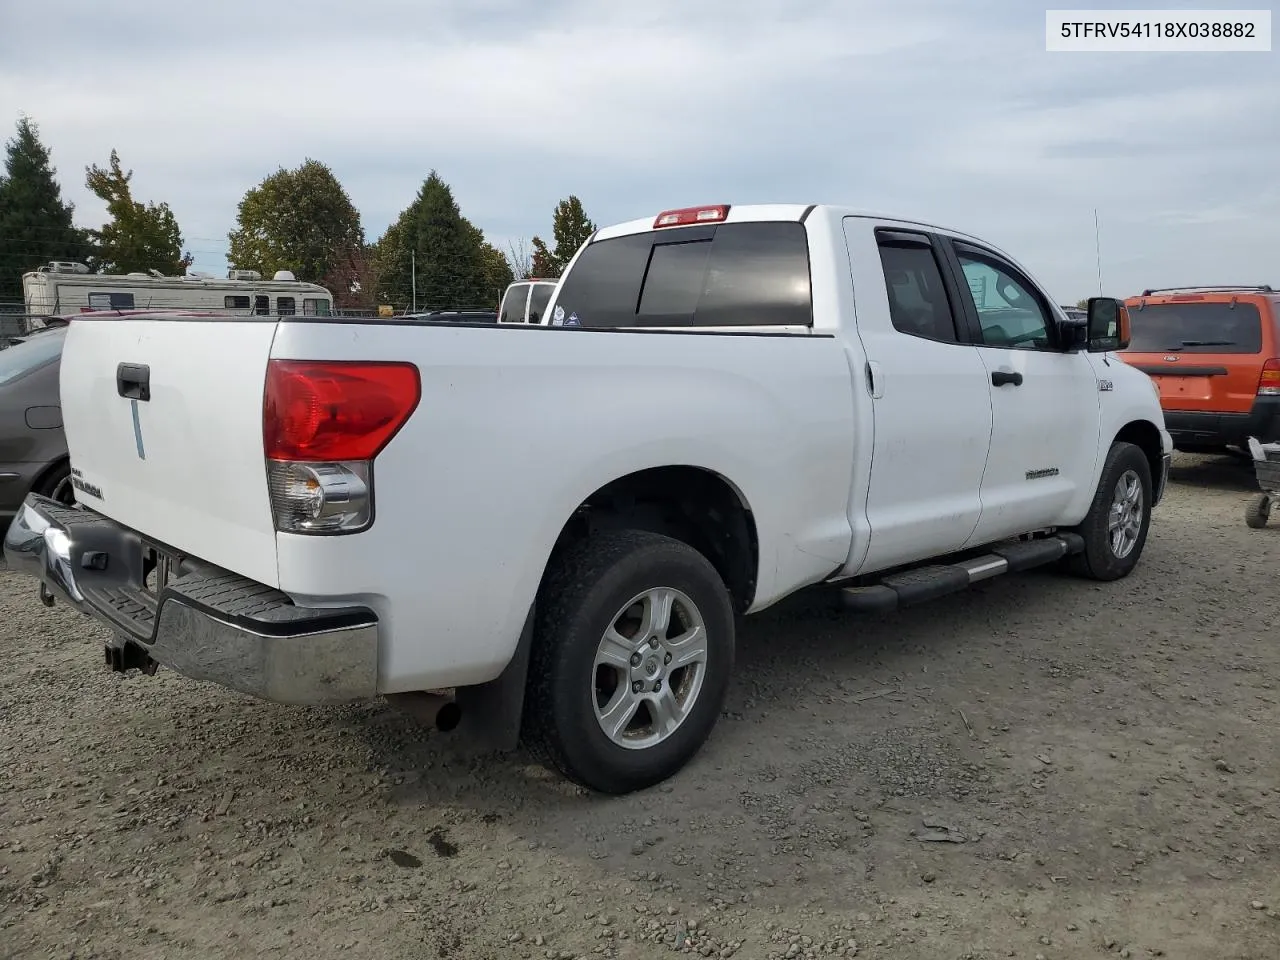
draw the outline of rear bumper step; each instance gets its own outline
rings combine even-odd
[[[342,703],[376,697],[378,620],[367,608],[315,609],[297,607],[283,592],[199,561],[181,560],[171,578],[153,591],[146,586],[150,554],[155,548],[135,532],[89,510],[69,507],[33,493],[27,498],[5,535],[3,566],[37,579],[44,602],[59,600],[114,630],[118,657],[108,652],[108,662],[119,665],[154,661],[190,678],[209,681],[265,700],[294,704]]]
[[[981,556],[946,564],[929,565],[885,576],[880,584],[844,588],[841,593],[845,608],[866,613],[882,613],[964,590],[977,582],[1007,573],[1019,572],[1051,563],[1084,550],[1084,540],[1076,533],[1061,533],[1047,538],[996,545]]]

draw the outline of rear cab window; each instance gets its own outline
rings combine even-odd
[[[541,323],[544,319],[547,306],[555,289],[555,283],[537,283],[532,285],[531,293],[528,306],[528,323]]]
[[[522,323],[526,322],[525,314],[531,285],[526,283],[519,283],[509,287],[503,298],[499,314],[499,322],[506,323]]]
[[[559,324],[594,328],[666,327],[813,326],[808,242],[804,224],[792,221],[760,221],[667,228],[591,242],[561,283],[556,313]]]
[[[1131,338],[1126,353],[1157,353],[1260,354],[1263,349],[1263,315],[1254,299],[1214,299],[1131,302],[1127,305],[1131,327]]]

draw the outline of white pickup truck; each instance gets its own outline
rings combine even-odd
[[[523,739],[533,754],[583,785],[617,794],[667,779],[701,749],[722,709],[734,662],[735,621],[809,585],[831,584],[852,610],[883,610],[937,596],[1002,573],[1055,562],[1100,581],[1125,577],[1139,560],[1173,449],[1150,378],[1111,355],[1128,342],[1128,317],[1118,300],[1094,299],[1086,323],[1069,320],[1024,269],[996,247],[952,230],[825,206],[771,205],[682,209],[600,230],[577,253],[553,296],[550,323],[512,325],[299,316],[193,319],[76,317],[62,355],[62,405],[78,506],[30,496],[4,539],[7,564],[37,577],[44,602],[64,601],[111,628],[106,660],[116,669],[165,667],[272,701],[311,705],[385,696],[445,727],[460,726],[504,749]]]

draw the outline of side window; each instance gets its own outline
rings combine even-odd
[[[1054,349],[1056,344],[1055,328],[1049,311],[1032,285],[1013,267],[991,253],[957,242],[955,248],[980,325],[983,345],[996,347],[1030,349]]]
[[[807,239],[804,226],[796,222],[757,222],[674,228],[598,241],[587,246],[563,282],[556,302],[566,311],[565,324],[592,327],[654,326],[677,327],[700,326],[727,327],[812,324],[812,302]]]
[[[876,235],[886,286],[892,325],[898,331],[911,336],[948,343],[958,343],[956,320],[937,259],[928,238],[922,234],[877,230]]]
[[[270,311],[270,297],[263,295],[256,295],[254,299],[254,311],[256,315],[269,315]]]
[[[114,310],[133,309],[135,305],[135,298],[133,293],[116,293],[89,293],[88,298],[90,308],[94,310]]]
[[[532,284],[532,291],[528,308],[528,322],[533,323],[540,323],[544,318],[545,311],[554,290],[554,284]]]
[[[280,315],[292,315],[296,313],[296,308],[295,299],[291,297],[277,297],[277,313]]]
[[[303,301],[303,314],[309,316],[330,316],[329,301],[319,298],[305,298]]]
[[[224,308],[230,310],[250,310],[250,296],[233,296],[229,295],[224,297]]]
[[[503,300],[499,320],[504,323],[525,323],[525,312],[529,290],[529,284],[519,284],[510,287]]]

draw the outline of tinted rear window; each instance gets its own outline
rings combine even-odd
[[[501,322],[525,322],[525,311],[530,285],[526,284],[520,284],[509,288],[503,300],[499,318]]]
[[[808,248],[804,225],[792,222],[762,222],[669,229],[590,243],[564,281],[557,302],[570,321],[576,314],[578,324],[585,327],[811,325],[812,311]]]
[[[537,323],[543,320],[546,308],[554,291],[554,284],[533,284],[528,309],[530,323]]]
[[[1258,306],[1244,302],[1213,302],[1201,301],[1154,304],[1129,307],[1131,330],[1130,352],[1226,353],[1255,354],[1262,351],[1261,322]]]
[[[35,333],[21,342],[0,351],[0,384],[8,383],[59,357],[65,337],[65,330]]]

